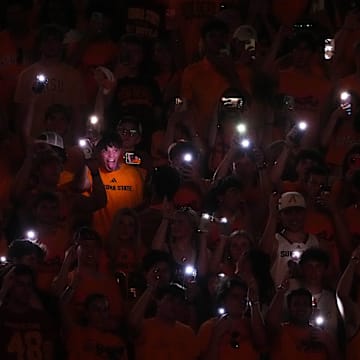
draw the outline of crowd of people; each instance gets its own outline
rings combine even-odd
[[[3,0],[0,5],[0,358],[4,360],[100,359],[117,360],[193,360],[267,359],[272,360],[360,360],[360,177],[360,1],[344,0],[191,0]]]

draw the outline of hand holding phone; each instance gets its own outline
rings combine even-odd
[[[141,165],[142,162],[140,157],[135,154],[136,153],[130,152],[126,152],[124,155],[125,163],[129,165],[137,165],[137,166]]]
[[[349,116],[352,114],[352,110],[351,95],[349,92],[345,91],[344,91],[340,93],[340,105],[341,109],[345,110],[346,112]]]
[[[85,138],[81,138],[78,143],[79,145],[79,146],[83,152],[85,159],[87,160],[92,158],[93,151],[93,147],[89,139]]]
[[[37,75],[34,83],[32,87],[33,92],[36,94],[41,94],[45,89],[48,83],[48,79],[45,75],[40,73],[40,74]]]
[[[300,121],[291,129],[287,136],[290,140],[290,141],[296,145],[299,145],[302,139],[303,138],[308,127],[307,123],[303,121]]]

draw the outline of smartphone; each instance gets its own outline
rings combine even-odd
[[[293,96],[285,95],[284,94],[282,101],[282,106],[284,109],[285,110],[291,111],[294,110],[295,106],[295,98]]]
[[[231,225],[228,220],[228,219],[224,217],[220,219],[219,218],[217,222],[218,224],[219,234],[222,236],[228,236],[231,234],[232,230]]]
[[[244,99],[241,97],[222,97],[222,99],[221,99],[223,107],[227,110],[236,111],[240,111],[244,110]]]
[[[203,232],[209,232],[209,228],[212,222],[213,224],[215,220],[213,216],[207,213],[203,213],[201,217],[199,228],[200,231]]]
[[[289,134],[289,136],[292,142],[299,145],[303,137],[304,136],[308,126],[306,122],[302,121],[300,121],[293,127]]]
[[[87,160],[91,158],[93,153],[93,148],[91,143],[89,139],[87,138],[81,138],[78,143],[80,148],[82,149],[85,159]]]
[[[186,265],[184,268],[184,281],[189,282],[195,282],[196,280],[197,272],[196,268],[192,265]]]
[[[130,152],[126,152],[124,156],[125,160],[125,163],[129,165],[141,165],[142,162],[140,157],[135,154],[136,153]]]
[[[334,39],[330,38],[328,38],[324,40],[324,58],[325,60],[329,60],[333,58],[335,51],[335,43]]]
[[[45,89],[47,84],[48,84],[48,80],[46,76],[45,75],[40,73],[41,74],[36,75],[36,78],[34,83],[32,87],[33,92],[37,94],[41,94]]]
[[[340,95],[340,107],[344,110],[345,110],[348,115],[350,116],[352,113],[351,95],[349,92],[345,91],[342,91]]]

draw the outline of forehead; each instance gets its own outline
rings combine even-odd
[[[104,152],[109,152],[116,151],[120,151],[120,148],[114,145],[108,145],[101,151]]]

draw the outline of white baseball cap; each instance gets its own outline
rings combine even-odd
[[[48,132],[44,132],[39,135],[36,140],[37,143],[45,143],[59,148],[64,149],[64,147],[63,138],[55,132],[47,131]]]
[[[278,209],[281,210],[294,207],[306,208],[306,204],[303,195],[297,192],[287,192],[282,194],[279,200],[278,205]]]

